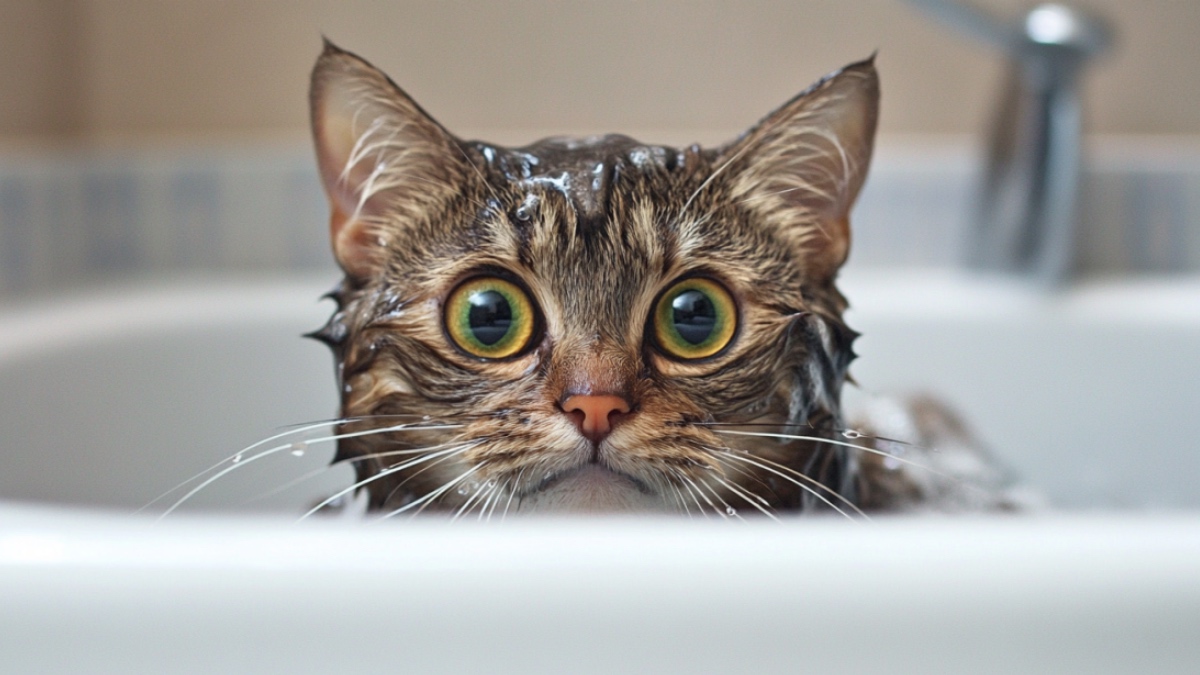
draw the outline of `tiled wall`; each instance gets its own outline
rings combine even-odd
[[[74,286],[95,280],[152,274],[218,270],[245,271],[332,268],[326,236],[327,210],[309,152],[272,151],[263,153],[222,152],[165,156],[127,155],[63,155],[0,158],[0,295]]]
[[[333,270],[326,237],[327,208],[307,148],[262,151],[218,151],[175,154],[43,154],[0,157],[0,297],[82,286],[100,280],[203,271]],[[1090,272],[1200,272],[1200,157],[1166,163],[1099,161],[1085,183],[1080,245],[1083,267]],[[962,259],[964,224],[969,220],[973,165],[966,153],[930,157],[914,152],[884,152],[878,160],[855,214],[854,266],[955,265]]]

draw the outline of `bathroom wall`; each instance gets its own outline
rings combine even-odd
[[[729,138],[828,70],[878,50],[884,89],[881,141],[870,183],[856,211],[852,265],[956,265],[961,258],[980,140],[1003,70],[999,56],[950,32],[901,0],[583,1],[513,0],[509,2],[321,0],[0,0],[0,300],[112,279],[170,274],[332,268],[324,233],[326,213],[307,141],[307,76],[324,34],[379,64],[450,128],[464,136],[518,144],[551,133],[623,132],[661,143],[718,142]],[[1090,71],[1085,92],[1093,161],[1085,184],[1080,264],[1088,272],[1200,270],[1200,78],[1193,71],[1200,62],[1200,3],[1184,0],[1078,0],[1112,18],[1119,31],[1118,48]],[[1025,4],[1011,0],[976,0],[1001,14],[1015,16]]]
[[[503,2],[346,0],[0,0],[0,141],[32,138],[127,142],[172,138],[261,135],[300,139],[304,133],[306,76],[323,34],[379,63],[444,122],[467,135],[486,134],[517,142],[541,133],[633,130],[666,141],[714,140],[735,132],[827,70],[877,50],[885,84],[884,135],[911,133],[977,133],[982,127],[1001,71],[998,56],[936,24],[901,0],[611,1],[514,0]],[[1193,38],[1200,25],[1200,3],[1187,0],[1077,0],[1111,17],[1121,30],[1117,50],[1092,71],[1086,90],[1090,128],[1104,134],[1200,134],[1200,43]],[[974,0],[1010,17],[1029,3],[1012,0]]]

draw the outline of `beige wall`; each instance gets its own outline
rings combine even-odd
[[[268,134],[300,138],[306,131],[306,74],[318,51],[322,33],[380,65],[447,126],[465,136],[487,135],[506,143],[552,132],[627,131],[668,142],[713,141],[741,129],[826,71],[877,50],[884,86],[883,132],[974,132],[981,129],[1001,72],[998,56],[937,26],[899,0],[773,0],[730,2],[612,0],[592,3],[537,0],[494,2],[251,0],[0,0],[0,140],[70,138],[89,141]],[[1120,32],[1118,49],[1091,72],[1087,87],[1089,127],[1103,133],[1200,133],[1200,2],[1191,0],[1079,0],[1113,18]],[[975,0],[1009,16],[1026,4],[1010,0]]]
[[[0,0],[0,137],[35,137],[68,136],[75,133],[83,119],[77,102],[80,91],[77,31],[80,18],[75,4],[69,0]]]

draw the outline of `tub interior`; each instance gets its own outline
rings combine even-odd
[[[6,397],[0,412],[0,499],[162,513],[191,490],[212,466],[230,470],[185,500],[180,510],[300,512],[352,482],[348,466],[328,467],[334,448],[327,426],[295,431],[333,418],[338,412],[332,358],[325,346],[300,336],[322,325],[333,305],[318,298],[337,278],[321,275],[193,279],[123,285],[7,308],[0,323],[0,389]],[[1192,413],[1200,375],[1200,284],[1197,280],[1093,282],[1054,293],[1001,280],[966,277],[955,273],[851,271],[842,284],[853,305],[847,320],[861,333],[846,399],[851,411],[898,394],[928,393],[950,404],[1017,479],[1059,507],[1070,509],[1195,509],[1200,503],[1193,479],[1200,474],[1200,417]]]

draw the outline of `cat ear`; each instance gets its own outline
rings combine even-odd
[[[831,280],[850,251],[849,212],[865,180],[871,156],[878,116],[879,84],[872,57],[826,77],[778,109],[722,151],[717,166],[727,163],[724,181],[731,199],[752,211],[762,221],[780,231],[800,255],[807,274],[822,282]]]
[[[311,120],[320,176],[331,205],[330,232],[335,258],[350,276],[366,276],[380,265],[387,243],[406,222],[413,222],[460,190],[469,173],[459,142],[385,75],[364,60],[327,42],[312,72],[310,94]]]

